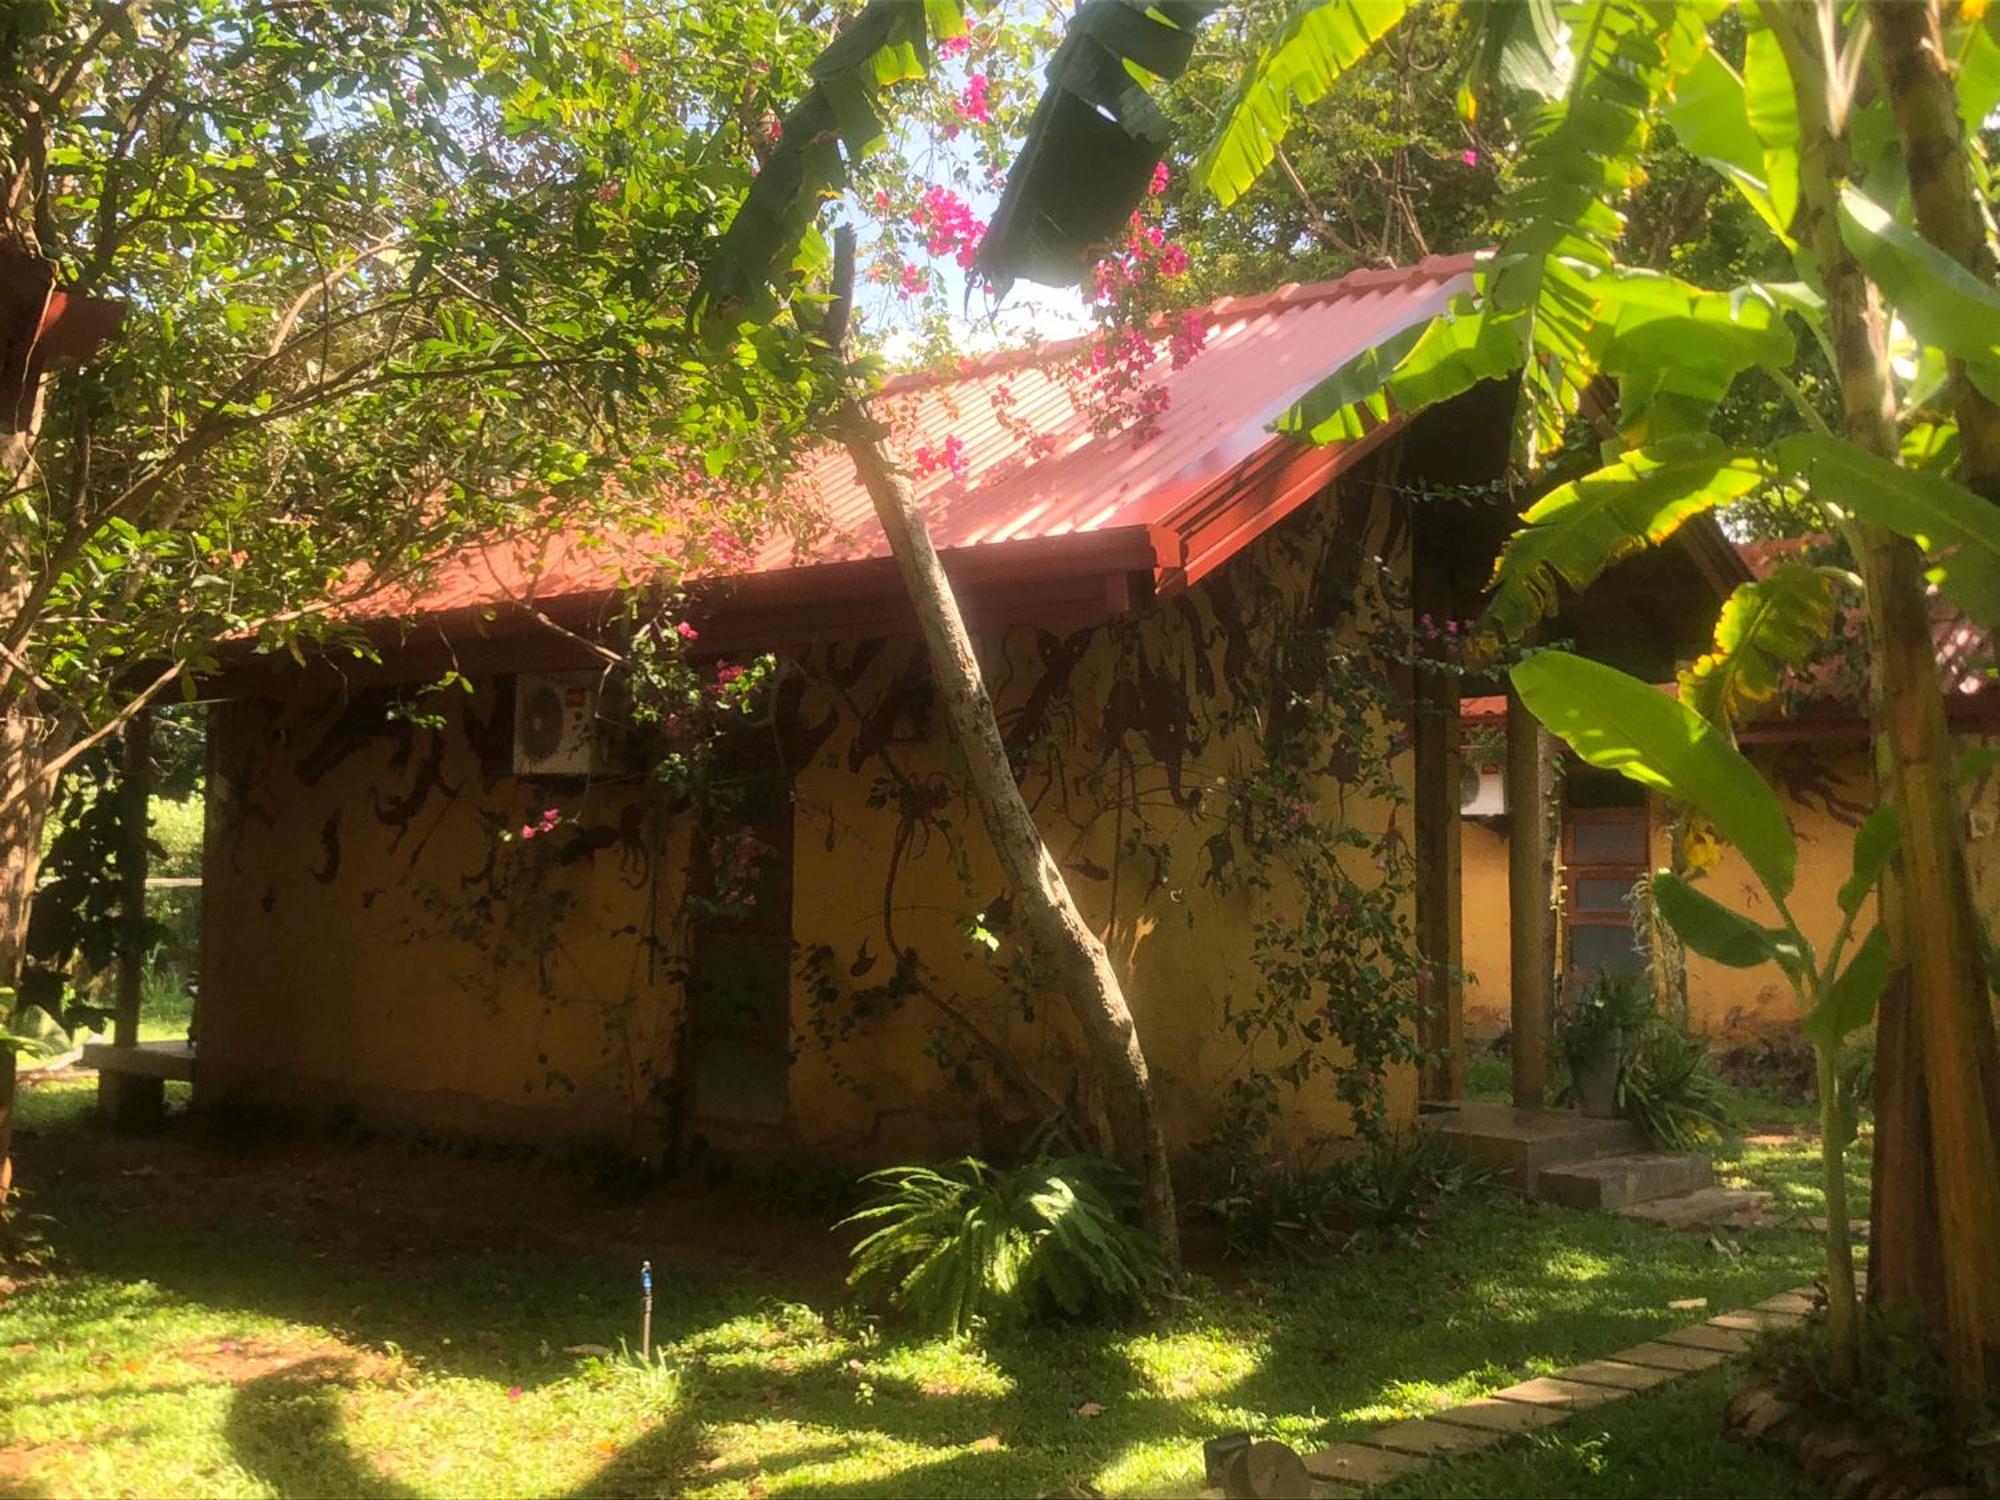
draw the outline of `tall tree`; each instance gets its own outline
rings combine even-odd
[[[905,581],[978,805],[1025,922],[1053,963],[1103,1086],[1115,1152],[1141,1181],[1143,1215],[1172,1265],[1178,1263],[1178,1227],[1170,1172],[1137,1023],[1102,944],[1083,919],[1020,794],[966,628],[910,490],[859,394],[842,405],[835,423],[865,482]],[[1179,75],[1192,52],[1193,24],[1213,6],[1196,0],[1164,0],[1147,10],[1115,0],[1086,0],[1047,67],[1049,81],[995,213],[992,232],[963,246],[1002,291],[1018,276],[1073,282],[1082,278],[1096,249],[1115,237],[1150,182],[1171,131],[1135,69],[1165,80]],[[935,47],[964,35],[968,16],[957,0],[912,5],[896,0],[871,0],[812,64],[813,86],[785,117],[779,149],[739,207],[710,265],[696,309],[711,325],[736,326],[769,314],[780,273],[813,229],[824,199],[851,183],[855,169],[886,138],[887,90],[927,75]]]
[[[138,6],[30,0],[0,18],[0,144],[6,171],[0,254],[63,294],[94,294],[124,307],[123,326],[90,364],[55,375],[44,350],[8,347],[19,389],[0,480],[0,988],[15,985],[50,791],[61,769],[159,695],[186,689],[226,642],[272,652],[339,635],[343,607],[420,588],[430,564],[467,539],[560,522],[577,530],[642,523],[679,538],[678,555],[696,563],[711,529],[754,522],[820,385],[793,329],[749,329],[712,349],[683,320],[720,196],[740,190],[766,144],[764,96],[790,94],[816,38],[755,3],[663,11],[610,0],[336,0],[309,5],[173,0]],[[0,1062],[0,1159],[4,1161],[13,1082],[11,1051]]]
[[[1913,975],[1887,992],[1878,1028],[1878,1053],[1900,1066],[1878,1067],[1875,1104],[1878,1135],[1889,1148],[1874,1185],[1871,1299],[1924,1306],[1953,1337],[1953,1366],[1974,1391],[1991,1351],[2000,1351],[2000,1298],[1993,1276],[2000,1263],[2000,1204],[1993,1201],[2000,1134],[2000,1056],[1985,983],[1969,982],[1921,996],[1911,993]],[[1876,32],[1908,176],[1916,226],[1926,240],[1988,288],[1996,284],[1996,265],[1936,0],[1891,4],[1877,0],[1868,10]],[[1989,500],[2000,501],[2000,408],[1959,356],[1948,361],[1950,406],[1957,423],[1962,479]],[[1979,938],[1978,913],[1964,908],[1953,911],[1947,928]],[[1979,32],[1975,42],[1993,47],[1991,33]],[[1961,884],[1953,895],[1969,898],[1969,886]]]

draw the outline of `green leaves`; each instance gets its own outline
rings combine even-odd
[[[1681,82],[1665,113],[1683,146],[1735,186],[1774,233],[1784,236],[1790,216],[1779,212],[1768,178],[1763,147],[1749,123],[1742,80],[1719,55],[1709,52]],[[1792,209],[1796,208],[1796,164],[1791,183]]]
[[[852,164],[880,147],[886,135],[880,96],[883,89],[928,71],[930,30],[953,36],[964,30],[963,14],[956,0],[927,0],[921,5],[901,0],[869,0],[869,4],[840,31],[811,66],[812,85],[784,119],[778,140],[708,261],[689,307],[690,321],[698,324],[714,315],[727,319],[769,311],[773,288],[783,279],[825,199],[845,187]]]
[[[1775,37],[1750,14],[1745,21],[1745,65],[1741,77],[1713,50],[1705,51],[1679,81],[1664,113],[1684,146],[1732,184],[1780,239],[1790,244],[1789,227],[1798,204],[1799,168],[1796,108],[1788,67]]]
[[[1340,366],[1280,418],[1275,429],[1321,443],[1355,440],[1394,413],[1413,413],[1518,369],[1524,358],[1529,327],[1527,318],[1491,316],[1471,298],[1461,296],[1437,317],[1411,325]]]
[[[1774,700],[1786,669],[1802,661],[1831,628],[1836,605],[1827,576],[1795,561],[1780,564],[1766,578],[1739,586],[1725,602],[1715,629],[1714,649],[1680,674],[1680,700],[1725,731]]]
[[[1936,248],[1914,228],[1903,223],[1851,186],[1842,192],[1839,212],[1842,240],[1918,339],[1966,362],[1968,374],[1989,398],[2000,397],[2000,293]]]
[[[1842,912],[1852,918],[1896,854],[1901,835],[1899,814],[1894,804],[1885,802],[1876,807],[1857,830],[1853,847],[1851,876],[1839,889],[1837,897]]]
[[[1829,985],[1812,1011],[1801,1020],[1801,1029],[1817,1046],[1836,1047],[1842,1038],[1866,1025],[1873,1015],[1887,981],[1891,956],[1886,930],[1879,926],[1871,930],[1841,974]]]
[[[1782,934],[1772,932],[1718,902],[1669,871],[1661,870],[1654,874],[1651,885],[1660,911],[1684,945],[1701,956],[1730,967],[1749,968],[1777,960]]]
[[[1086,0],[1071,20],[1047,73],[1048,81],[980,249],[976,267],[1002,292],[1020,277],[1058,286],[1082,280],[1096,251],[1116,236],[1145,192],[1171,135],[1168,123],[1148,87],[1177,79],[1188,66],[1197,27],[1220,0],[1157,0],[1145,7],[1120,0]]]
[[[970,1157],[939,1166],[892,1166],[866,1175],[876,1198],[841,1224],[872,1228],[853,1248],[849,1284],[909,1312],[926,1331],[951,1335],[964,1333],[976,1317],[995,1321],[1033,1316],[1057,1319],[1125,1315],[1140,1309],[1166,1278],[1156,1244],[1121,1213],[1131,1197],[1129,1181],[1117,1166],[1098,1157],[1040,1157],[1001,1171]]]
[[[1540,5],[1531,15],[1513,17],[1505,46],[1519,44],[1529,56],[1558,30],[1581,43],[1579,51],[1541,49],[1546,61],[1559,54],[1571,67],[1562,90],[1550,94],[1526,122],[1509,210],[1519,227],[1478,274],[1476,295],[1412,339],[1403,334],[1370,359],[1350,362],[1314,390],[1277,425],[1325,441],[1350,438],[1391,406],[1406,413],[1511,369],[1520,371],[1522,396],[1517,447],[1527,460],[1554,447],[1599,370],[1601,303],[1615,273],[1614,249],[1625,229],[1620,206],[1640,176],[1639,159],[1648,138],[1655,101],[1704,48],[1700,7],[1654,5],[1638,0]],[[1676,390],[1669,375],[1634,385],[1645,403],[1697,397],[1714,376],[1705,374]],[[1689,426],[1686,417],[1665,409],[1662,430]],[[1496,15],[1523,8],[1492,7]]]
[[[1791,891],[1796,865],[1796,844],[1778,799],[1758,773],[1713,725],[1655,688],[1614,669],[1564,652],[1544,651],[1517,664],[1509,674],[1514,687],[1533,715],[1571,746],[1590,765],[1619,772],[1639,784],[1663,792],[1709,818],[1720,835],[1734,844],[1773,895],[1781,901]]]
[[[1787,367],[1795,357],[1794,339],[1776,304],[1758,288],[1728,293],[1705,291],[1671,277],[1626,271],[1601,280],[1592,341],[1601,373],[1620,380],[1619,418],[1622,437],[1636,447],[1668,437],[1706,431],[1714,412],[1739,374],[1752,366]]]
[[[1814,499],[1918,542],[1930,556],[1932,581],[1984,629],[2000,628],[2000,509],[1941,475],[1904,468],[1827,434],[1807,433],[1785,439],[1777,445],[1778,460],[1789,470],[1807,478]]]
[[[1670,441],[1634,454],[1553,491],[1525,513],[1525,525],[1510,538],[1497,563],[1487,617],[1502,634],[1517,639],[1557,606],[1559,582],[1580,590],[1622,557],[1664,540],[1692,516],[1745,496],[1771,478],[1761,459],[1726,448],[1715,438],[1705,435]]]
[[[1410,7],[1409,0],[1297,0],[1275,37],[1263,48],[1223,111],[1221,124],[1192,171],[1224,207],[1234,202],[1270,164],[1291,125],[1294,107],[1314,104],[1398,22]]]

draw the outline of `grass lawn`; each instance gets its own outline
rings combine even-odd
[[[142,1141],[109,1136],[90,1122],[88,1083],[49,1082],[25,1091],[18,1168],[56,1259],[0,1304],[0,1494],[265,1495],[660,1494],[1027,1495],[1088,1479],[1111,1494],[1195,1488],[1203,1438],[1240,1427],[1306,1448],[1625,1346],[1689,1321],[1668,1302],[1702,1296],[1718,1311],[1809,1281],[1819,1260],[1814,1237],[1788,1226],[1713,1237],[1481,1194],[1459,1201],[1418,1249],[1364,1251],[1316,1267],[1210,1263],[1184,1298],[1138,1330],[1075,1328],[994,1334],[982,1348],[918,1340],[846,1307],[840,1243],[817,1217],[775,1214],[745,1187],[678,1188],[622,1203],[558,1165],[390,1146],[220,1139],[187,1121]],[[1632,1399],[1486,1456],[1437,1468],[1395,1494],[1799,1494],[1789,1471],[1720,1437],[1726,1372]],[[1808,1177],[1809,1139],[1774,1137],[1733,1157],[1730,1170],[1789,1191]],[[637,1341],[637,1265],[645,1257],[656,1266],[655,1364],[587,1352]]]

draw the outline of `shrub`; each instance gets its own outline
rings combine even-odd
[[[1339,1250],[1369,1236],[1405,1241],[1419,1239],[1443,1200],[1485,1181],[1488,1173],[1465,1162],[1434,1132],[1419,1130],[1375,1140],[1353,1155],[1326,1163],[1261,1162],[1239,1153],[1230,1155],[1215,1172],[1215,1186],[1197,1208],[1221,1228],[1227,1254],[1316,1256]]]
[[[1112,1163],[1090,1156],[1039,1157],[1003,1170],[969,1157],[938,1167],[906,1166],[883,1169],[862,1178],[879,1193],[876,1201],[841,1222],[873,1227],[853,1248],[849,1284],[865,1295],[881,1295],[928,1331],[960,1336],[977,1320],[998,1321],[1016,1317],[1109,1319],[1138,1313],[1166,1279],[1164,1263],[1151,1236],[1127,1218],[1135,1198],[1130,1178]]]
[[[1605,1047],[1625,1044],[1650,1024],[1655,1016],[1652,992],[1643,974],[1617,971],[1594,972],[1582,986],[1567,986],[1556,1017],[1555,1034],[1558,1052],[1573,1074],[1579,1061],[1589,1059]]]
[[[1707,1041],[1658,1016],[1640,1032],[1635,1046],[1627,1055],[1618,1082],[1618,1103],[1620,1115],[1638,1125],[1655,1146],[1670,1150],[1690,1150],[1718,1142],[1729,1119],[1728,1095],[1710,1059]]]
[[[1836,1376],[1826,1321],[1818,1317],[1800,1328],[1765,1334],[1758,1342],[1751,1359],[1773,1379],[1781,1395],[1810,1411],[1834,1414],[1873,1444],[1967,1487],[1958,1493],[2000,1494],[2000,1447],[1992,1439],[2000,1414],[1991,1399],[1965,1411],[1955,1406],[1943,1354],[1917,1313],[1906,1306],[1863,1306],[1859,1331],[1866,1379],[1856,1382]]]

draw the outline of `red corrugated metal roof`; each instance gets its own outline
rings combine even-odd
[[[876,411],[894,424],[893,445],[905,458],[956,437],[965,460],[962,478],[942,469],[915,481],[935,542],[953,575],[1000,590],[987,616],[1115,610],[1129,603],[1128,580],[1148,573],[1156,590],[1197,580],[1314,493],[1373,442],[1317,448],[1271,433],[1269,425],[1317,380],[1382,338],[1438,311],[1468,283],[1473,256],[1459,256],[1215,303],[1202,311],[1207,346],[1180,370],[1172,370],[1163,339],[1146,374],[1168,391],[1169,403],[1150,438],[1093,433],[1090,407],[1059,374],[1082,340],[972,359],[950,372],[895,377],[878,396]],[[900,602],[885,540],[847,455],[832,447],[806,460],[791,498],[819,511],[828,529],[808,556],[797,555],[789,538],[774,539],[729,577],[726,610],[735,610],[737,642],[864,632]],[[480,549],[452,564],[425,598],[379,606],[376,615],[474,621],[490,635],[510,602],[560,615],[559,602],[602,599],[630,577],[645,548],[579,547],[561,538]]]

